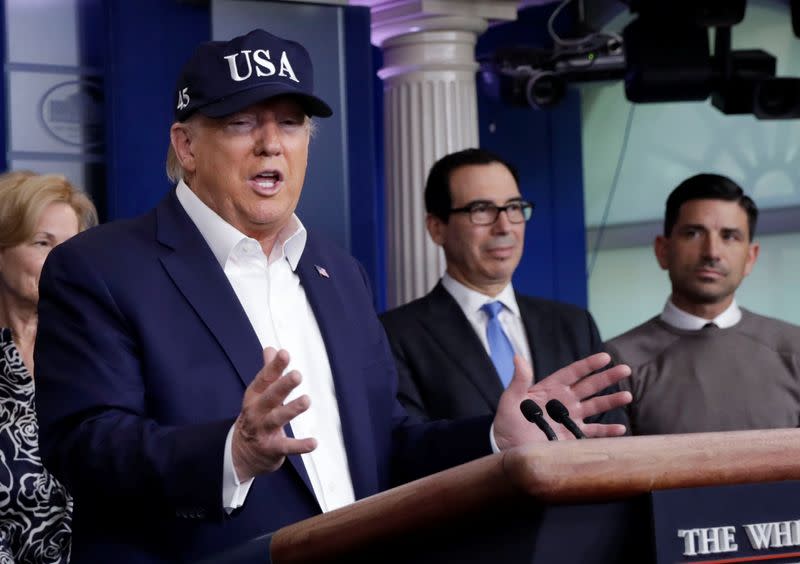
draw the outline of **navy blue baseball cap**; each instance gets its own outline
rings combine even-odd
[[[313,93],[313,66],[307,50],[299,43],[278,37],[259,28],[246,34],[227,41],[209,41],[198,46],[190,60],[185,64],[178,79],[175,112],[175,121],[184,121],[196,112],[213,118],[229,115],[261,101],[278,96],[289,95],[295,97],[309,116],[329,117],[333,113],[329,105]]]

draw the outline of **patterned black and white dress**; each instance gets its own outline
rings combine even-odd
[[[37,421],[34,406],[34,383],[13,340],[9,329],[3,327],[0,331],[0,427],[0,564],[45,563],[65,563],[69,561],[71,529],[72,499],[66,491],[42,465],[39,454]]]

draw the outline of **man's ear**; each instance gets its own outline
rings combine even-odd
[[[447,224],[443,220],[436,216],[429,213],[426,217],[426,227],[431,238],[434,243],[439,246],[443,246]]]
[[[660,235],[656,237],[654,244],[654,252],[660,267],[664,270],[668,270],[669,266],[669,238]]]
[[[748,255],[747,260],[745,264],[744,274],[745,276],[749,275],[753,268],[757,260],[760,250],[760,243],[754,242],[749,244]]]
[[[193,173],[196,167],[195,157],[192,146],[193,134],[193,129],[191,125],[185,122],[175,122],[170,129],[170,138],[173,149],[182,167],[186,172]]]

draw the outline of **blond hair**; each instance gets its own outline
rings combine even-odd
[[[168,179],[174,184],[176,184],[183,179],[184,173],[183,168],[179,160],[171,142],[168,146],[166,161],[166,174]]]
[[[26,170],[0,173],[0,247],[8,247],[18,245],[33,236],[37,224],[46,207],[52,203],[60,202],[68,204],[77,214],[80,232],[98,224],[98,219],[95,207],[87,195],[70,183],[63,175],[51,174],[39,174]]]

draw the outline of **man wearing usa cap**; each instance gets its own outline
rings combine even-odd
[[[599,355],[570,366],[530,388],[531,370],[522,361],[493,421],[487,417],[452,423],[412,424],[397,402],[394,363],[372,304],[364,273],[354,259],[306,230],[294,212],[303,185],[312,117],[332,115],[330,107],[313,94],[312,64],[306,50],[300,45],[258,30],[226,42],[203,43],[183,69],[174,94],[176,106],[167,169],[178,185],[154,210],[139,218],[105,225],[52,252],[42,275],[36,358],[41,447],[50,470],[65,482],[75,497],[73,562],[154,562],[186,560],[208,555],[309,516],[340,507],[403,481],[490,453],[490,438],[499,449],[545,437],[520,417],[518,405],[527,396],[543,402],[556,396],[572,407],[594,413],[626,403],[627,394],[582,402],[583,398],[628,374],[620,366],[585,378],[579,388],[570,385],[608,361]],[[620,435],[625,428],[599,425],[586,429],[589,435]]]

